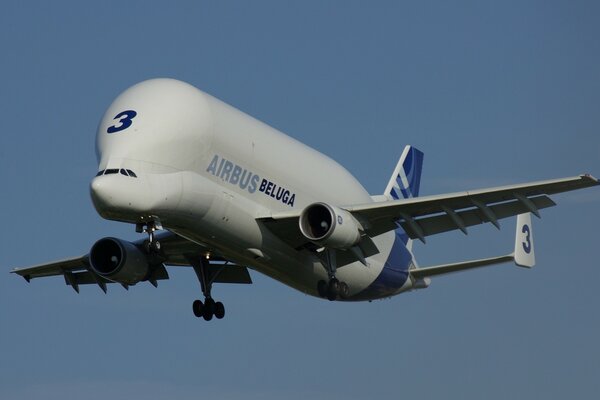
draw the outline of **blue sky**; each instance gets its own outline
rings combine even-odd
[[[112,286],[106,296],[96,287],[83,287],[78,296],[60,278],[26,281],[7,272],[14,268],[86,253],[95,240],[108,235],[136,240],[133,226],[102,220],[92,207],[87,187],[97,168],[93,142],[97,123],[112,99],[131,84],[153,77],[171,77],[187,81],[321,151],[347,167],[373,195],[382,191],[404,145],[410,143],[426,152],[421,194],[433,194],[588,173],[600,174],[600,10],[597,2],[379,1],[251,1],[150,1],[4,1],[0,14],[1,92],[0,174],[3,203],[0,266],[0,398],[189,399],[204,395],[227,399],[358,399],[391,396],[425,398],[592,398],[600,389],[600,345],[598,238],[600,188],[553,197],[559,203],[534,222],[538,266],[530,271],[506,265],[434,279],[429,289],[371,303],[341,304],[312,299],[254,272],[254,286],[216,286],[213,294],[227,304],[227,318],[209,325],[192,317],[191,302],[201,294],[192,270],[170,269],[171,279],[158,286],[138,285],[128,292]],[[490,225],[471,229],[467,238],[459,232],[435,236],[414,248],[421,266],[503,254],[512,249],[514,220],[504,220],[500,232]]]

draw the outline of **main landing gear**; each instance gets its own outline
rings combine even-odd
[[[317,286],[317,290],[320,297],[325,298],[331,301],[337,300],[338,298],[343,299],[347,298],[349,295],[349,286],[344,282],[338,280],[335,275],[336,273],[336,258],[335,249],[325,249],[324,252],[325,257],[323,261],[323,264],[327,271],[329,279],[329,281],[319,280]]]
[[[204,302],[198,299],[193,302],[192,307],[194,315],[199,318],[202,317],[205,321],[209,321],[214,317],[221,320],[225,315],[225,309],[223,303],[214,300],[211,295],[212,284],[214,277],[210,278],[208,269],[209,265],[209,261],[203,258],[198,262],[191,263],[200,283],[202,292],[205,297]]]

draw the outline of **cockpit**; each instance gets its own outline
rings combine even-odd
[[[122,169],[107,169],[99,171],[96,175],[97,176],[113,174],[119,174],[130,177],[137,178],[137,176],[133,171],[129,169],[125,169],[121,168]]]

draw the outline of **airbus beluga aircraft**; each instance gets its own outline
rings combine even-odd
[[[360,301],[390,297],[406,291],[428,287],[432,276],[510,261],[524,267],[534,266],[533,237],[530,214],[539,215],[539,210],[556,205],[547,195],[598,185],[598,180],[587,175],[449,194],[419,197],[423,153],[411,146],[406,146],[383,194],[371,196],[347,170],[328,157],[186,83],[171,79],[153,79],[134,85],[116,98],[98,125],[96,143],[99,170],[89,186],[93,203],[101,217],[132,224],[145,236],[133,242],[113,237],[100,238],[84,256],[12,270],[27,280],[60,274],[77,293],[81,285],[96,284],[106,293],[108,283],[120,283],[124,288],[146,281],[157,287],[158,280],[168,279],[167,266],[191,266],[199,281],[205,299],[193,301],[193,314],[206,320],[223,318],[226,308],[211,296],[214,283],[251,283],[249,267],[306,294],[331,300]],[[518,215],[514,252],[508,255],[458,263],[419,268],[412,251],[412,240],[457,229],[465,233],[470,226],[488,222],[498,227],[500,219]]]

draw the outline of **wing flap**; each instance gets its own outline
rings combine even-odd
[[[63,273],[65,282],[68,286],[72,286],[78,292],[78,285],[97,284],[109,284],[114,282],[112,282],[92,273],[87,271],[79,272],[71,272],[67,271]]]
[[[460,229],[461,225],[466,229],[467,227],[489,222],[489,218],[482,213],[480,209],[476,208],[455,213],[461,223],[459,223],[447,212],[443,214],[420,218],[415,220],[421,229],[424,236],[428,236],[453,230]],[[497,219],[503,219],[530,211],[523,202],[518,200],[489,206],[489,208]],[[556,205],[548,196],[539,196],[529,199],[537,209],[547,208]],[[418,234],[408,222],[404,221],[400,224],[411,239],[419,238]]]
[[[215,283],[244,284],[253,284],[247,268],[243,266],[230,264],[210,264],[208,268],[208,273],[210,278],[213,278],[212,282]]]
[[[342,208],[350,212],[359,214],[369,221],[374,221],[378,219],[399,219],[402,213],[409,215],[414,218],[421,216],[444,212],[444,208],[455,210],[460,210],[474,207],[476,202],[486,205],[514,200],[521,196],[527,198],[543,195],[548,195],[595,186],[599,184],[598,180],[588,175],[580,175],[580,176],[498,187],[442,195],[426,196],[402,200],[346,206]]]

